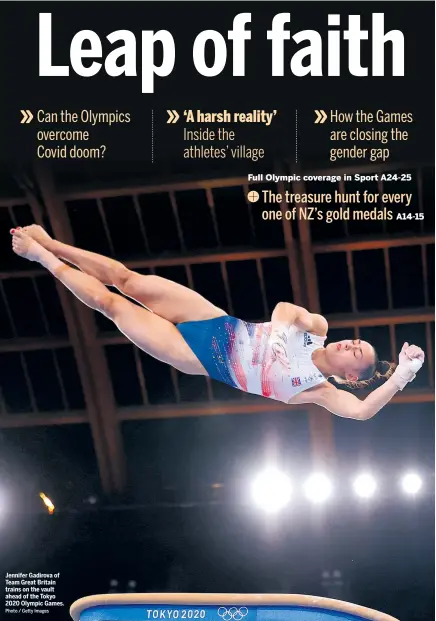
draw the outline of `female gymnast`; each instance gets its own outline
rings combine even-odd
[[[110,319],[127,338],[146,353],[186,374],[205,375],[241,390],[291,404],[314,403],[341,417],[363,420],[371,418],[414,378],[424,361],[424,353],[419,347],[405,343],[400,353],[398,365],[378,361],[374,348],[367,342],[357,339],[325,344],[328,327],[326,318],[289,303],[280,302],[275,308],[268,323],[248,323],[230,316],[197,293],[179,284],[154,275],[139,275],[115,260],[67,245],[51,238],[41,226],[11,229],[13,251],[18,255],[41,264],[87,306],[100,312]],[[379,380],[387,380],[363,400],[332,385],[328,378],[352,388],[364,388]],[[140,306],[109,290],[105,285],[113,286],[126,296],[138,302]],[[80,269],[67,266],[62,260],[74,265]]]

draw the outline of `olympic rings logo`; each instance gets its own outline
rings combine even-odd
[[[218,615],[225,621],[241,621],[248,613],[248,609],[245,607],[238,608],[236,607],[226,608],[221,606],[218,610]]]

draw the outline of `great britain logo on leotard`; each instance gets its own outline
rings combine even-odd
[[[299,377],[293,377],[291,381],[292,381],[292,386],[295,387],[301,386],[301,378]]]

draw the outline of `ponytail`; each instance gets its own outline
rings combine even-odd
[[[375,365],[371,366],[365,374],[368,377],[355,381],[346,380],[335,376],[333,379],[333,383],[339,388],[351,390],[356,390],[374,388],[388,380],[393,374],[397,366],[394,362],[381,361],[377,360]]]

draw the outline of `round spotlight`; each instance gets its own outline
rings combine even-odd
[[[289,501],[291,496],[292,488],[290,480],[287,475],[274,468],[269,468],[257,476],[252,485],[252,495],[254,500],[257,505],[266,511],[272,513],[277,511],[284,507]]]
[[[374,495],[377,486],[374,478],[369,474],[362,474],[357,477],[354,483],[354,489],[357,495],[363,498],[368,498]]]
[[[305,490],[305,494],[308,499],[314,503],[321,503],[328,499],[331,495],[332,491],[332,485],[329,479],[323,474],[313,474],[307,481],[304,486]]]
[[[403,477],[401,482],[402,486],[404,492],[411,495],[418,493],[422,486],[422,480],[417,474],[413,473],[408,473]]]

